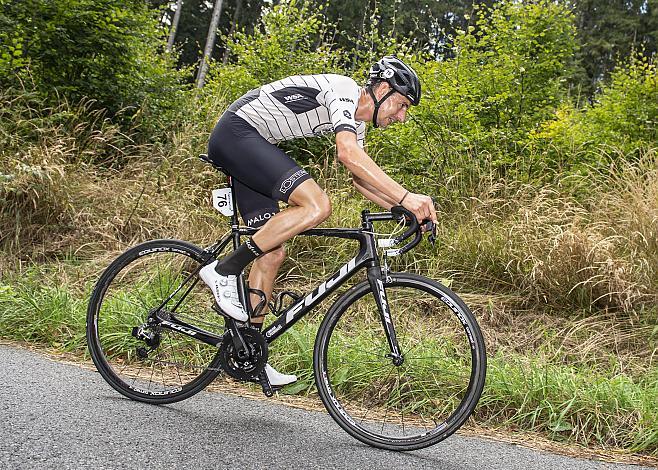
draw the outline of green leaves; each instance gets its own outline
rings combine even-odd
[[[178,103],[175,92],[181,89],[182,73],[175,71],[173,59],[160,53],[163,38],[154,14],[144,3],[125,0],[30,0],[22,2],[8,2],[0,16],[0,70],[4,73],[0,77],[0,82],[10,86],[19,84],[19,76],[29,74],[42,95],[56,103],[62,96],[75,103],[85,97],[92,98],[113,115],[121,109],[129,106],[137,108],[147,103],[146,109],[161,113]]]
[[[291,1],[282,3],[265,11],[261,21],[261,28],[256,28],[253,33],[237,32],[233,38],[227,38],[227,47],[235,58],[231,65],[214,65],[211,72],[212,77],[209,86],[227,94],[230,99],[235,99],[253,87],[299,73],[324,73],[341,71],[338,65],[339,53],[330,49],[329,45],[320,40],[321,31],[326,26],[320,18],[321,11],[311,9],[308,4]]]

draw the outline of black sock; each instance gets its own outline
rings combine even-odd
[[[249,238],[232,253],[224,258],[216,265],[215,270],[222,275],[237,275],[241,273],[247,265],[259,256],[263,254],[263,252],[252,239],[254,238]]]

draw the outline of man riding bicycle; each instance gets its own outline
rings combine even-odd
[[[248,320],[247,311],[238,299],[237,277],[249,263],[254,262],[249,275],[249,288],[262,291],[269,302],[278,270],[285,257],[283,243],[299,233],[315,227],[327,219],[332,211],[329,197],[312,178],[275,144],[281,141],[314,136],[333,131],[335,135],[338,159],[352,174],[354,186],[368,199],[387,209],[400,204],[415,214],[418,220],[428,219],[437,222],[434,204],[429,196],[411,193],[388,176],[364,151],[366,121],[383,128],[395,122],[404,122],[409,106],[419,104],[421,96],[420,81],[413,69],[394,56],[385,56],[371,67],[365,88],[359,87],[351,78],[334,74],[300,75],[288,77],[249,91],[230,106],[217,123],[209,140],[208,155],[216,165],[223,167],[233,178],[239,212],[247,225],[261,229],[231,254],[202,268],[199,275],[211,289],[219,308],[230,317],[243,322]],[[296,381],[295,375],[280,374],[268,364],[265,371],[272,386],[282,386]],[[256,329],[262,327],[263,316],[251,320]],[[278,201],[286,202],[290,206],[279,213]],[[259,295],[251,294],[251,304],[259,303]]]

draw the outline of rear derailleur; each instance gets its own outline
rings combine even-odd
[[[146,359],[151,351],[157,349],[161,341],[161,331],[155,320],[155,309],[149,313],[147,322],[139,326],[133,327],[131,333],[133,337],[144,342],[147,347],[141,346],[137,347],[136,351],[137,355],[140,359]]]

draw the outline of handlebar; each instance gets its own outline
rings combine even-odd
[[[396,256],[408,252],[418,244],[422,238],[422,227],[425,226],[430,232],[429,241],[434,244],[436,237],[436,225],[429,219],[423,220],[420,225],[414,214],[410,211],[402,206],[393,206],[389,212],[377,213],[370,213],[364,212],[363,217],[364,221],[371,222],[376,221],[395,220],[404,221],[409,227],[404,233],[391,240],[391,246],[399,245],[402,242],[415,234],[414,239],[402,247],[391,250],[387,250],[387,254],[391,256]]]
[[[391,208],[391,214],[399,220],[405,219],[405,221],[410,220],[409,227],[402,235],[395,238],[396,244],[401,242],[409,237],[415,232],[419,231],[419,225],[417,219],[413,213],[402,206],[395,206]]]

